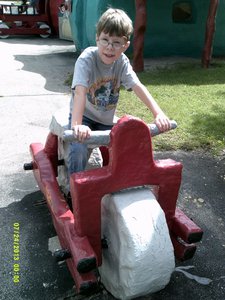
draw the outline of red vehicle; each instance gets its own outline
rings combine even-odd
[[[51,24],[51,20],[49,6],[49,0],[37,0],[35,1],[30,1],[27,5],[27,1],[21,1],[20,5],[14,4],[10,0],[8,5],[7,2],[9,1],[0,1],[0,38],[6,38],[11,35],[39,35],[44,38],[48,37],[52,33]],[[32,6],[30,2],[34,4]]]
[[[153,156],[151,137],[159,133],[155,124],[148,125],[139,119],[129,116],[125,116],[116,123],[111,131],[93,132],[90,138],[85,142],[100,147],[103,159],[103,166],[101,167],[72,174],[70,178],[70,190],[72,201],[72,207],[69,207],[59,185],[58,168],[65,162],[58,155],[59,144],[65,144],[75,139],[73,133],[62,126],[57,130],[51,130],[47,138],[45,146],[39,143],[32,143],[30,147],[32,162],[24,165],[24,170],[32,170],[40,189],[45,196],[62,249],[54,254],[60,260],[66,260],[69,269],[74,280],[78,292],[83,293],[89,292],[99,284],[99,277],[96,271],[102,264],[104,255],[103,251],[110,251],[110,247],[119,247],[122,242],[126,241],[127,237],[123,235],[122,239],[116,238],[116,243],[107,243],[107,236],[102,239],[101,202],[104,196],[128,189],[139,187],[147,185],[152,186],[156,201],[160,206],[165,216],[165,225],[164,230],[169,231],[167,236],[171,243],[173,256],[180,260],[191,259],[195,253],[196,247],[195,243],[200,241],[203,233],[201,229],[180,210],[176,207],[181,181],[182,164],[171,159],[155,160]],[[163,259],[160,249],[165,252],[164,239],[159,234],[159,240],[161,244],[154,253],[154,261],[158,256],[160,263]],[[157,224],[153,225],[152,231],[154,235],[149,244],[153,243],[157,234]],[[115,230],[112,236],[117,237],[121,230],[110,225],[109,231]],[[138,265],[148,263],[148,259],[139,258]],[[117,273],[119,260],[112,264]],[[138,261],[134,256],[127,269],[131,268],[132,262]],[[133,246],[124,252],[127,257]],[[172,122],[170,127],[175,128],[176,124]],[[149,268],[147,276],[151,278],[149,274],[151,268]],[[58,122],[53,118],[53,124]],[[136,224],[135,229],[140,226]],[[126,282],[131,281],[129,277]]]

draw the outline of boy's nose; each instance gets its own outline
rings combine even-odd
[[[114,48],[113,45],[113,43],[108,42],[107,48]]]

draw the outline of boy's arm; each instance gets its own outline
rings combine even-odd
[[[139,83],[132,87],[132,88],[137,97],[149,108],[153,115],[155,120],[155,124],[158,126],[161,131],[165,131],[169,129],[170,129],[170,125],[169,118],[166,116],[157,103],[151,95],[147,89],[142,83]]]
[[[71,127],[74,132],[75,137],[77,138],[79,142],[81,142],[85,139],[89,137],[91,131],[89,127],[84,125],[82,125],[82,121],[85,107],[86,99],[86,95],[87,91],[86,87],[82,86],[76,86],[76,88],[74,92],[74,99],[73,103],[72,116]]]

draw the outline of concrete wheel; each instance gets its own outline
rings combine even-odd
[[[2,38],[7,38],[10,36],[8,35],[2,35],[1,32],[1,28],[8,29],[9,29],[8,25],[2,22],[0,24],[0,38],[4,39]]]
[[[40,29],[48,29],[47,32],[49,34],[40,34],[40,37],[44,38],[48,38],[51,34],[51,30],[50,26],[44,23],[41,23],[39,26]]]
[[[175,267],[174,250],[171,242],[167,225],[164,213],[155,197],[149,188],[140,187],[126,190],[104,196],[102,200],[102,241],[104,241],[103,257],[103,261],[102,265],[99,269],[102,283],[106,288],[115,298],[122,299],[131,299],[161,290],[169,283],[171,275]]]

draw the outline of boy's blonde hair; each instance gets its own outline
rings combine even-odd
[[[127,14],[122,10],[120,9],[116,9],[110,8],[104,13],[103,13],[98,22],[97,27],[97,36],[100,36],[101,32],[103,32],[110,35],[111,36],[115,35],[116,36],[121,37],[125,36],[129,41],[131,35],[133,32],[133,25],[131,20]]]

